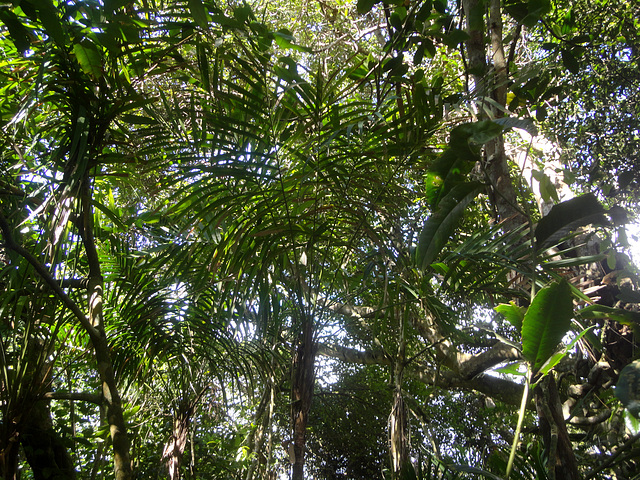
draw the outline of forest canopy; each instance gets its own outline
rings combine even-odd
[[[638,271],[631,258],[639,189],[640,7],[630,0],[398,0],[296,0],[2,0],[0,8],[0,474],[5,479],[395,479],[640,479],[640,380]]]

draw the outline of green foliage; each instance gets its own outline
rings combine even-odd
[[[574,198],[553,206],[550,212],[541,219],[536,228],[535,233],[536,240],[538,247],[542,249],[558,243],[571,232],[579,228],[590,224],[601,225],[605,225],[609,223],[604,215],[606,211],[599,201],[593,195],[587,194],[582,196]]]
[[[539,291],[533,299],[522,321],[522,335],[523,355],[531,364],[534,372],[538,371],[549,358],[569,329],[573,313],[573,300],[570,285],[564,280],[548,286]]]
[[[535,288],[597,257],[566,258],[569,251],[544,252],[585,224],[607,225],[596,197],[586,196],[558,205],[537,224],[535,256],[527,224],[508,232],[493,222],[484,148],[512,127],[536,133],[528,107],[542,120],[558,93],[558,72],[525,70],[517,54],[509,68],[513,116],[469,123],[494,100],[470,90],[460,53],[470,37],[453,5],[443,1],[393,2],[229,3],[198,0],[74,2],[23,0],[0,6],[0,123],[0,213],[4,224],[0,254],[0,450],[7,452],[20,441],[21,422],[47,391],[75,398],[51,402],[52,421],[83,477],[109,476],[111,416],[91,402],[104,402],[91,333],[68,305],[90,312],[100,303],[85,288],[97,270],[102,281],[99,325],[107,341],[108,362],[124,400],[123,414],[132,438],[138,475],[150,479],[166,474],[161,452],[177,430],[175,419],[190,406],[185,433],[184,478],[273,478],[285,472],[282,442],[289,439],[293,356],[304,323],[312,324],[313,347],[326,342],[349,346],[374,365],[346,366],[346,354],[331,376],[319,368],[308,432],[308,466],[318,478],[373,478],[388,468],[386,428],[393,396],[389,378],[401,386],[413,423],[411,452],[439,451],[403,471],[405,478],[496,478],[485,470],[488,451],[507,444],[500,436],[512,419],[510,405],[488,410],[490,395],[458,390],[488,388],[484,372],[463,379],[448,351],[464,359],[516,344],[521,331],[523,354],[535,369],[545,374],[582,336],[552,357],[571,320],[573,291],[564,281],[542,288],[526,311],[517,305]],[[558,38],[545,47],[575,76],[585,75],[591,58],[576,26],[578,13],[558,18],[547,1],[506,2],[506,12],[533,32],[543,24]],[[638,323],[634,313],[593,305],[575,312],[584,320]],[[497,309],[510,322],[481,325],[484,309],[504,301]],[[469,14],[471,23],[484,31],[486,2]],[[550,179],[541,173],[545,200],[555,199]],[[63,296],[43,280],[43,271],[61,288]],[[534,474],[523,459],[522,476]]]
[[[634,361],[623,368],[620,374],[618,382],[615,388],[615,395],[632,415],[637,418],[640,418],[640,361]]]

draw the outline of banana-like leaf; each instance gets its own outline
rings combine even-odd
[[[633,416],[640,419],[640,360],[636,360],[623,368],[615,388],[615,395]]]
[[[466,208],[482,189],[482,185],[476,182],[470,182],[457,185],[439,202],[438,209],[432,216],[428,218],[421,232],[416,250],[416,260],[419,268],[424,269],[434,261],[455,229]]]
[[[540,290],[531,303],[523,320],[522,333],[523,355],[531,363],[534,373],[538,371],[554,352],[557,346],[569,329],[573,312],[573,303],[570,284],[565,279],[550,285]]]
[[[570,233],[580,227],[591,224],[606,225],[609,223],[605,216],[606,211],[593,194],[587,194],[566,201],[552,207],[551,212],[540,220],[535,230],[535,234],[537,245],[539,250],[551,247],[559,242],[564,237]]]

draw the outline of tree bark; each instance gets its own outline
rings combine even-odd
[[[58,434],[54,431],[48,401],[42,400],[34,403],[20,430],[20,442],[24,450],[27,461],[32,470],[34,480],[46,480],[50,479],[61,480],[72,480],[76,478],[76,472],[71,457]]]
[[[488,65],[484,40],[485,36],[485,2],[480,0],[463,0],[463,7],[466,17],[466,28],[470,38],[466,43],[468,63],[468,71],[471,75],[474,87],[473,92],[481,101],[478,117],[481,121],[490,117],[497,118],[502,117],[506,102],[506,90],[508,74],[503,45],[501,11],[500,0],[489,0],[489,22],[492,52],[492,65]],[[518,209],[517,196],[510,175],[510,169],[502,135],[485,144],[485,157],[482,167],[490,186],[490,193],[498,220],[503,222],[505,231],[509,231],[521,225],[525,219]],[[496,104],[485,103],[485,98],[491,98]],[[490,116],[485,112],[485,108],[490,112]]]
[[[121,399],[119,393],[109,349],[108,340],[104,326],[103,317],[103,297],[104,283],[101,271],[101,266],[95,243],[94,235],[93,212],[91,206],[91,189],[90,180],[88,176],[83,179],[82,198],[82,211],[80,231],[87,256],[89,268],[89,281],[88,292],[89,304],[88,319],[95,332],[91,338],[97,362],[97,368],[100,379],[107,423],[108,423],[113,447],[115,476],[116,480],[128,480],[132,478],[132,470],[129,452],[130,444],[123,412]]]
[[[179,405],[174,417],[172,434],[163,451],[162,460],[166,463],[170,480],[178,480],[181,478],[180,469],[184,452],[187,442],[192,417],[195,411],[195,407],[200,397],[199,395],[196,399],[190,402],[184,402]]]
[[[293,454],[292,480],[304,480],[306,429],[308,422],[308,416],[312,400],[315,376],[315,348],[313,338],[313,321],[305,314],[302,323],[302,330],[299,335],[293,362],[292,401],[291,413],[293,428]]]
[[[550,480],[577,480],[581,478],[562,412],[562,408],[553,374],[548,374],[534,390],[534,397],[539,420],[539,426],[543,436],[544,452],[547,459],[547,472]]]

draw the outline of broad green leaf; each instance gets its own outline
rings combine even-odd
[[[96,79],[100,77],[102,73],[102,61],[101,54],[93,43],[87,40],[83,40],[82,42],[74,44],[73,49],[77,59],[83,71]]]
[[[543,249],[554,245],[569,233],[578,228],[590,224],[606,225],[608,222],[604,215],[605,210],[593,194],[586,194],[561,203],[552,207],[551,211],[539,221],[535,231],[535,235],[538,249]]]
[[[615,395],[632,415],[637,418],[640,418],[640,360],[636,360],[623,368],[620,374],[618,382],[615,388]]]
[[[468,41],[470,37],[468,33],[463,30],[458,29],[454,29],[448,33],[444,36],[443,41],[449,48],[454,48],[461,43]]]
[[[571,73],[576,74],[580,73],[580,67],[579,63],[573,53],[569,50],[563,49],[561,52],[562,61],[564,65]]]
[[[457,184],[438,204],[438,209],[432,216],[427,219],[420,235],[416,251],[416,260],[419,268],[424,269],[434,261],[454,231],[467,206],[471,203],[483,188],[481,184],[474,182]]]
[[[570,284],[565,280],[552,284],[540,290],[531,303],[523,319],[522,330],[523,355],[531,363],[534,373],[538,371],[554,352],[557,346],[569,329],[573,312],[573,302]]]
[[[188,0],[188,6],[192,16],[194,20],[201,28],[206,29],[208,28],[208,22],[209,22],[206,10],[201,0]]]
[[[28,31],[13,12],[5,8],[0,8],[0,21],[5,24],[9,31],[10,37],[16,48],[21,53],[23,53],[30,48],[30,42],[28,34]]]
[[[367,13],[372,9],[374,5],[380,1],[381,0],[358,0],[357,3],[357,11],[359,14],[363,14]]]
[[[495,311],[503,315],[510,324],[512,325],[520,332],[522,328],[522,323],[526,312],[526,308],[518,306],[512,301],[510,304],[501,304],[493,308]]]

